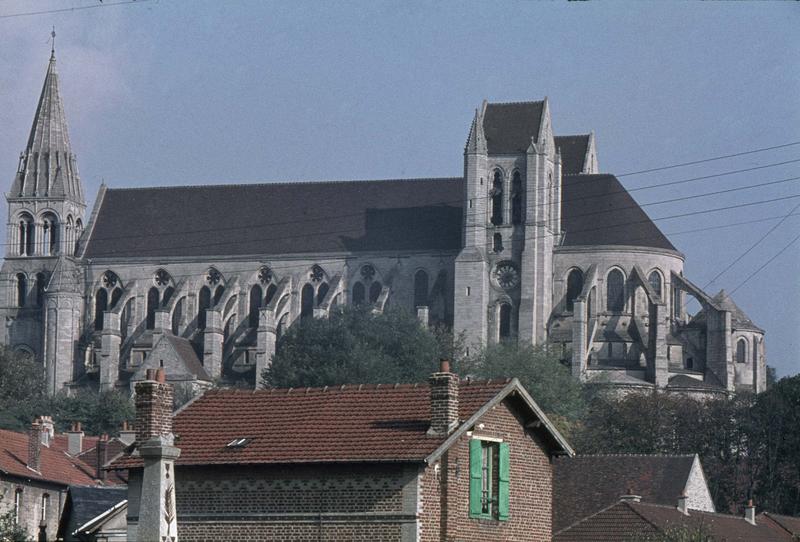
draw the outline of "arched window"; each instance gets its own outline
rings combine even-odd
[[[249,306],[249,326],[252,328],[257,328],[259,324],[259,310],[261,306],[263,295],[262,289],[259,285],[255,285],[250,289]]]
[[[156,311],[159,307],[160,297],[160,293],[157,287],[151,287],[148,292],[147,298],[146,317],[146,329],[154,329],[155,325],[155,315]]]
[[[507,303],[502,303],[499,308],[498,335],[501,340],[511,337],[511,305]]]
[[[83,226],[82,221],[80,218],[76,220],[75,229],[75,236],[74,243],[72,249],[73,253],[77,252],[78,244],[83,231]]]
[[[23,307],[26,305],[27,293],[28,293],[27,280],[26,276],[22,273],[16,274],[16,282],[17,304],[18,307]]]
[[[366,295],[365,288],[364,284],[360,282],[356,282],[353,287],[352,296],[352,301],[354,305],[359,305],[364,303]]]
[[[42,226],[43,224],[43,251],[45,254],[54,255],[58,253],[58,220],[52,213],[48,213],[43,216]]]
[[[371,285],[369,291],[369,298],[371,303],[375,303],[377,302],[382,290],[382,284],[378,281],[374,281]]]
[[[211,306],[215,306],[219,303],[223,296],[225,291],[225,287],[222,285],[218,285],[214,292],[213,303],[214,304]]]
[[[502,235],[499,233],[495,233],[493,236],[493,251],[497,253],[502,252],[504,247],[503,248]]]
[[[161,303],[162,307],[166,307],[170,301],[175,291],[175,290],[172,286],[168,286],[168,287],[164,289],[163,294],[161,299]]]
[[[36,278],[36,303],[38,307],[42,307],[44,304],[44,296],[47,279],[44,273],[37,273]]]
[[[120,299],[122,295],[122,289],[118,287],[113,289],[109,305],[109,309],[115,308]]]
[[[207,319],[206,310],[211,307],[211,293],[208,286],[203,286],[200,290],[198,298],[197,328],[203,331],[206,327],[206,323]]]
[[[314,287],[310,284],[306,284],[303,288],[301,294],[301,312],[300,316],[302,320],[313,316],[314,300]]]
[[[418,270],[415,274],[414,279],[414,307],[424,306],[428,306],[428,275],[426,271],[422,270]]]
[[[276,337],[278,340],[281,339],[286,330],[288,314],[284,314],[279,320],[276,329]]]
[[[27,213],[23,213],[20,217],[18,234],[19,238],[19,255],[25,255],[29,256],[33,255],[34,250],[34,232],[35,228],[34,224],[33,217]]]
[[[186,297],[181,297],[176,304],[172,314],[171,325],[173,335],[179,335],[185,309]]]
[[[498,168],[494,173],[494,179],[491,191],[492,203],[491,223],[495,225],[501,225],[503,222],[503,184],[501,171]]]
[[[572,269],[568,275],[567,280],[566,305],[566,310],[570,312],[574,310],[574,302],[581,293],[583,289],[583,275],[581,269]]]
[[[270,301],[271,302],[275,295],[277,291],[277,286],[274,284],[270,284],[267,289],[265,299],[264,306],[269,305]]]
[[[102,330],[104,325],[104,312],[108,310],[108,294],[106,288],[99,288],[96,294],[95,301],[95,319],[94,326],[95,330]]]
[[[747,342],[745,338],[741,338],[737,341],[736,350],[736,363],[746,363],[747,359],[746,353],[747,347]]]
[[[68,215],[66,220],[65,243],[65,249],[70,256],[73,253],[74,243],[74,221],[72,215]]]
[[[606,279],[607,301],[607,311],[612,312],[620,312],[624,311],[625,306],[624,277],[622,273],[619,269],[614,269],[609,272]]]
[[[648,280],[651,286],[656,293],[660,296],[662,295],[662,279],[660,273],[655,270],[649,274]]]
[[[513,175],[512,186],[512,224],[517,225],[521,224],[523,222],[522,213],[522,185],[520,171],[515,171]]]
[[[319,287],[317,291],[317,305],[320,305],[324,300],[329,290],[329,287],[327,283],[322,283]]]

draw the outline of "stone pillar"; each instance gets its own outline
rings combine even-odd
[[[572,331],[572,357],[571,368],[573,377],[583,381],[585,380],[585,372],[587,353],[588,329],[588,324],[586,304],[586,299],[579,298],[574,301],[573,308]]]
[[[206,327],[204,331],[204,349],[203,364],[210,377],[213,379],[220,377],[222,373],[222,364],[224,333],[222,325],[222,316],[220,311],[213,309],[206,309]]]
[[[256,388],[263,388],[262,377],[263,371],[270,366],[276,348],[277,332],[276,334],[277,325],[274,311],[267,308],[260,308],[259,326],[257,333],[256,368]]]
[[[145,540],[178,542],[175,499],[175,482],[174,463],[180,454],[180,450],[174,446],[174,436],[172,432],[172,412],[173,390],[171,385],[166,384],[164,371],[148,369],[147,380],[136,384],[136,423],[138,451],[144,462],[140,491],[138,495],[139,509],[138,518],[129,518],[128,533],[128,540]],[[138,489],[135,484],[129,487],[129,503],[132,499],[130,493]]]
[[[669,321],[669,315],[665,304],[655,304],[653,307],[653,319],[651,319],[650,326],[654,326],[655,332],[655,336],[653,342],[653,382],[657,388],[666,388],[669,380],[669,368],[667,352],[668,347],[667,340]]]
[[[80,312],[82,305],[82,299],[79,294],[71,293],[51,293],[45,295],[45,314],[44,331],[45,343],[43,349],[46,375],[47,379],[46,386],[48,394],[54,394],[62,389],[64,385],[72,380],[73,370],[73,364],[76,357],[76,345],[79,334]]]
[[[422,327],[426,329],[429,327],[429,306],[417,306],[416,311],[417,319]]]
[[[106,311],[103,317],[103,328],[101,338],[100,367],[99,380],[100,389],[105,390],[112,389],[116,383],[118,375],[121,338],[119,322],[119,314],[114,312]]]

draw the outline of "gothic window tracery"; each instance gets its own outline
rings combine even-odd
[[[31,256],[34,252],[34,239],[35,227],[33,217],[27,213],[21,213],[18,226],[18,251],[20,256]]]
[[[259,270],[258,275],[258,279],[260,283],[264,285],[269,284],[273,282],[273,273],[271,269],[266,266],[262,266]]]
[[[315,264],[312,268],[309,274],[309,278],[312,282],[317,283],[321,282],[325,278],[325,273],[323,269],[319,265]]]
[[[302,320],[313,316],[314,300],[314,288],[310,283],[306,283],[301,292],[301,311],[300,316]]]
[[[42,224],[43,230],[43,253],[49,255],[54,255],[58,253],[58,220],[52,213],[48,213],[43,216]]]
[[[657,270],[653,270],[648,277],[648,281],[655,292],[660,296],[662,295],[662,281],[661,274]]]
[[[494,174],[494,178],[490,194],[492,203],[491,222],[494,225],[499,225],[503,224],[503,177],[502,173],[499,169],[495,169]]]
[[[581,293],[583,289],[584,281],[582,270],[576,268],[571,270],[567,278],[566,309],[567,311],[572,312],[574,309],[574,302]]]
[[[615,313],[623,312],[625,307],[625,298],[624,285],[625,279],[623,273],[618,269],[612,269],[608,274],[606,279],[607,311]]]
[[[117,275],[112,271],[108,270],[101,275],[100,286],[95,295],[94,318],[94,329],[98,331],[102,330],[104,326],[104,312],[114,309],[122,295],[121,281]]]
[[[505,290],[511,290],[515,288],[519,285],[519,273],[515,265],[509,261],[497,263],[492,274],[492,278],[496,285]]]
[[[747,359],[746,353],[747,347],[747,342],[745,338],[741,338],[737,340],[736,351],[736,363],[746,363]]]

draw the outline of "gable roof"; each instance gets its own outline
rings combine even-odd
[[[126,502],[127,496],[127,487],[108,488],[104,487],[92,487],[70,486],[65,504],[65,512],[59,531],[60,536],[73,533],[64,533],[67,523],[76,527],[80,527],[107,512],[121,503]]]
[[[147,369],[156,369],[164,366],[168,381],[192,380],[213,381],[203,366],[192,344],[188,339],[174,335],[170,332],[165,332],[157,340],[150,352],[131,378],[131,381],[140,381],[145,379]],[[165,367],[162,360],[156,361],[156,354],[163,352],[163,347],[174,352],[176,364],[170,359]]]
[[[487,103],[484,114],[483,127],[489,154],[509,154],[526,153],[532,141],[538,140],[542,114],[544,109],[544,101],[535,101],[533,102],[499,103]]]
[[[771,521],[782,529],[800,539],[800,517],[795,517],[783,515],[775,514],[771,512],[763,512],[757,516],[757,522],[764,521]]]
[[[53,448],[42,445],[40,455],[40,473],[27,468],[28,450],[28,434],[0,429],[0,472],[10,475],[50,482],[62,485],[93,485],[97,483],[92,474],[92,469],[80,460],[69,456],[66,452],[59,447]]]
[[[558,136],[554,137],[556,149],[561,153],[562,163],[562,175],[566,175],[581,174],[584,169],[586,156],[591,136],[588,134],[584,135]]]
[[[356,251],[457,250],[461,247],[462,179],[456,178],[435,179],[328,182],[307,182],[124,189],[106,189],[83,254],[87,258],[126,257],[163,257],[345,252]]]
[[[566,233],[561,246],[625,245],[677,250],[622,185],[617,178],[609,174],[586,175],[564,175],[562,182],[562,230]]]
[[[645,502],[668,505],[674,505],[685,488],[695,459],[694,455],[669,456],[616,454],[612,455],[581,455],[559,458],[554,462],[553,475],[553,530],[558,531],[618,501],[620,497],[631,490]]]
[[[622,501],[610,506],[599,512],[581,521],[555,533],[553,537],[554,542],[614,542],[640,539],[650,534],[684,526],[690,528],[703,528],[716,540],[728,542],[777,542],[792,541],[792,536],[763,521],[757,521],[755,525],[750,524],[742,517],[715,513],[690,510],[688,515],[683,514],[676,507],[627,501]]]
[[[173,431],[176,435],[175,445],[182,450],[177,465],[322,463],[349,462],[421,462],[439,450],[449,437],[427,435],[430,424],[430,387],[426,384],[350,385],[321,388],[257,390],[210,390],[176,415],[173,422]],[[483,407],[506,398],[523,388],[515,380],[461,381],[459,387],[459,418],[462,423],[479,413]],[[571,451],[542,414],[542,431],[552,435],[546,440],[554,453]],[[140,466],[139,458],[130,456],[116,461],[111,468],[128,468]],[[226,447],[229,443],[242,438],[249,440],[243,447]],[[526,400],[519,392],[514,394],[514,400]]]

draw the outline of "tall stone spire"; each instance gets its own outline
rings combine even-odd
[[[54,49],[51,54],[44,83],[25,151],[21,152],[18,170],[9,196],[13,198],[20,197],[37,197],[64,198],[81,203],[85,201],[74,154],[71,150],[65,114],[58,86],[58,79]]]

